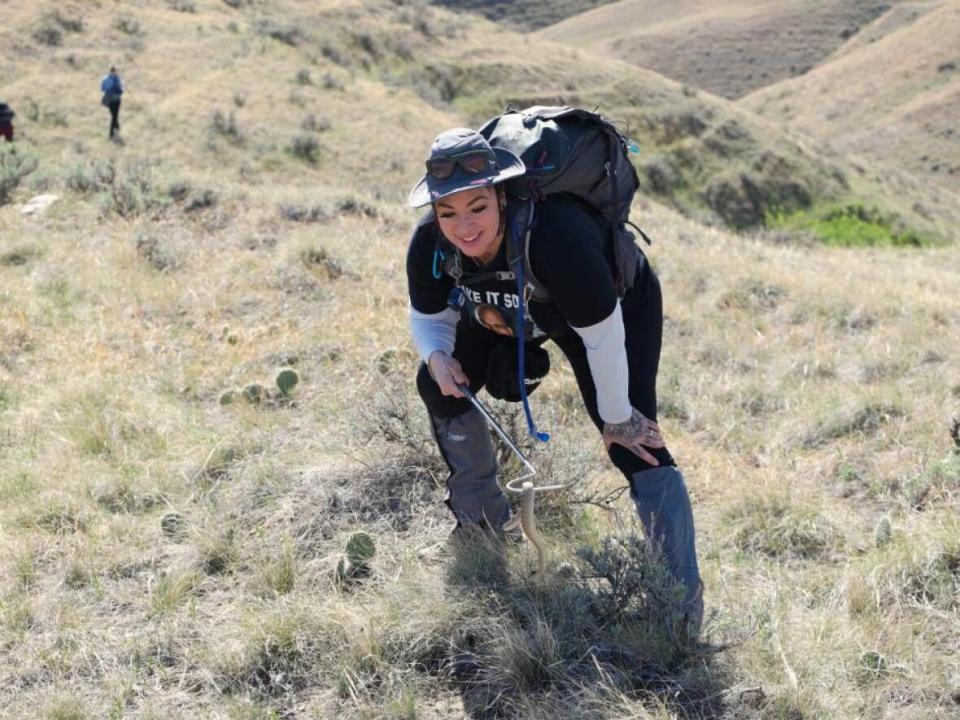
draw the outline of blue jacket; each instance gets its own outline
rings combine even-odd
[[[100,88],[102,92],[114,95],[122,95],[123,91],[123,86],[119,75],[113,73],[109,73],[102,79]]]

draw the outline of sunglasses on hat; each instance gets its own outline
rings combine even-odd
[[[436,180],[445,180],[451,177],[458,166],[467,174],[480,174],[497,167],[496,159],[493,154],[485,150],[473,150],[468,152],[442,157],[432,158],[425,161],[428,174]]]

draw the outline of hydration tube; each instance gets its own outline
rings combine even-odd
[[[524,341],[525,337],[524,328],[526,314],[525,309],[525,294],[526,286],[524,276],[524,259],[522,253],[514,260],[519,302],[515,326],[515,332],[517,337],[518,359],[518,369],[519,391],[526,419],[529,434],[534,438],[542,442],[549,442],[550,434],[538,430],[532,416],[528,400],[526,388]],[[511,230],[514,234],[515,244],[516,245],[515,227],[511,223]]]

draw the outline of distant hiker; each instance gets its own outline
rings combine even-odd
[[[13,142],[14,138],[14,130],[12,120],[15,116],[14,111],[5,103],[0,102],[0,137],[2,137],[8,142]]]
[[[118,135],[120,128],[118,118],[121,102],[121,97],[124,91],[123,84],[114,66],[111,66],[108,74],[104,76],[101,82],[100,88],[103,94],[100,102],[110,110],[111,118],[109,133],[109,138],[113,139]]]
[[[692,508],[683,479],[657,425],[656,383],[663,326],[662,297],[658,278],[638,248],[631,259],[632,286],[621,294],[615,282],[606,226],[593,213],[563,195],[549,195],[537,203],[508,194],[504,181],[525,175],[525,163],[511,151],[491,145],[478,131],[460,128],[444,132],[435,139],[426,162],[427,172],[409,194],[411,207],[431,206],[413,231],[406,262],[412,339],[423,361],[415,381],[426,406],[438,446],[449,468],[446,502],[457,520],[456,532],[466,525],[483,526],[500,532],[511,516],[510,505],[498,482],[496,453],[485,420],[459,389],[460,385],[512,401],[523,401],[550,369],[544,342],[553,340],[570,363],[588,414],[600,432],[611,460],[627,479],[636,509],[649,537],[662,547],[671,574],[687,589],[681,606],[689,637],[697,637],[703,611],[702,588],[696,556]],[[520,238],[515,230],[518,217],[526,220]],[[519,365],[522,351],[525,367],[520,391]],[[537,429],[527,414],[531,434]]]

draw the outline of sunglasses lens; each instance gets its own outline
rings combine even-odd
[[[439,158],[427,161],[427,167],[428,171],[432,177],[438,180],[444,180],[450,177],[453,173],[456,164],[454,160],[446,158]]]
[[[460,159],[460,164],[464,171],[473,174],[481,173],[487,169],[488,161],[488,157],[486,153],[482,152],[477,152],[464,155]]]

